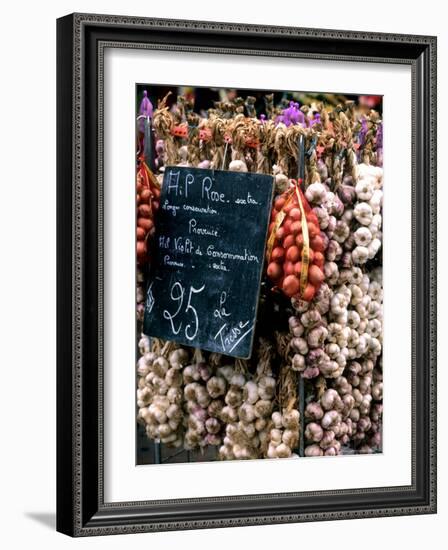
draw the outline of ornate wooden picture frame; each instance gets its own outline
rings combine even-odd
[[[294,522],[435,513],[436,509],[436,41],[434,37],[220,23],[84,14],[72,14],[57,21],[57,158],[58,303],[57,432],[57,530],[72,536],[82,536]],[[147,501],[109,503],[104,500],[103,387],[103,138],[104,50],[110,46],[133,49],[144,47],[162,50],[254,55],[409,65],[412,71],[412,161],[412,363],[412,481],[411,485],[290,493],[225,496],[154,501],[149,490]]]

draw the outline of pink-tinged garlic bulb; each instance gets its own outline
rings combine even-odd
[[[162,349],[156,341],[155,351],[151,351],[150,340],[142,334],[139,344],[140,357],[137,364],[138,387],[137,392],[138,419],[145,426],[147,437],[171,447],[180,447],[183,442],[183,421],[184,415],[182,407],[182,377],[181,370],[188,360],[189,356],[187,351],[182,348],[173,349],[176,344],[168,343]]]
[[[251,376],[244,362],[237,360],[235,372],[230,376],[230,386],[225,397],[226,405],[221,412],[221,420],[226,423],[226,436],[219,451],[220,458],[226,460],[234,459],[241,460],[253,458],[260,458],[267,443],[268,432],[275,394],[276,382],[272,375],[271,364],[273,352],[273,347],[266,339],[259,339],[258,363],[255,374]],[[234,399],[234,394],[238,394],[238,400],[234,407],[230,404]]]
[[[297,391],[297,377],[293,370],[287,366],[283,366],[280,372],[278,404],[280,410],[275,410],[272,414],[268,425],[270,429],[267,431],[264,448],[264,456],[267,458],[289,458],[293,456],[295,449],[299,446],[300,432],[300,414],[298,410]]]
[[[194,356],[195,362],[183,369],[184,405],[185,414],[184,421],[185,428],[184,447],[189,450],[203,449],[207,446],[221,446],[225,428],[224,421],[229,421],[231,417],[225,413],[226,405],[224,399],[229,383],[227,378],[232,376],[233,368],[213,366],[205,362],[201,350],[196,350]]]
[[[229,165],[229,169],[230,171],[241,172],[248,172],[248,169],[246,163],[242,160],[232,160]]]
[[[309,203],[317,205],[321,205],[326,199],[328,191],[326,187],[321,183],[316,182],[309,185],[306,190],[305,195]]]
[[[276,194],[280,194],[284,193],[289,186],[289,179],[286,175],[281,172],[277,171],[277,173],[275,173],[275,165],[274,167],[274,172],[275,190]]]
[[[293,450],[299,445],[300,431],[300,412],[291,406],[281,412],[277,411],[272,414],[271,421],[273,426],[270,430],[267,436],[267,449],[265,455],[268,458],[290,458],[293,454]]]

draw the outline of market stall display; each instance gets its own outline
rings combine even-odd
[[[206,111],[195,112],[193,100],[180,95],[171,108],[165,95],[154,110],[145,92],[142,101],[137,132],[137,325],[140,336],[137,366],[137,393],[138,421],[154,444],[189,451],[215,449],[216,459],[279,458],[381,452],[382,402],[382,208],[383,192],[382,145],[382,121],[379,113],[351,101],[325,102],[310,98],[301,106],[297,101],[275,104],[273,94],[266,94],[262,114],[252,95],[217,102]],[[142,334],[144,312],[148,307],[152,255],[159,245],[154,237],[163,177],[174,166],[273,176],[274,188],[251,357],[243,358],[188,346]],[[153,133],[148,148],[148,130]]]

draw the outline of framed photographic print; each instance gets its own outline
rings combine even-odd
[[[58,128],[58,477],[57,530],[72,536],[81,536],[431,513],[436,512],[436,38],[432,37],[80,14],[58,19]]]

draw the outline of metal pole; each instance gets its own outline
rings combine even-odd
[[[161,445],[159,441],[154,441],[154,464],[161,464]]]
[[[144,153],[145,161],[149,168],[154,172],[155,170],[155,148],[153,131],[152,126],[152,120],[150,117],[146,117],[144,123]]]
[[[304,450],[304,430],[305,424],[304,420],[305,402],[305,390],[304,386],[305,386],[303,377],[299,373],[299,383],[298,381],[299,389],[299,407],[300,419],[299,417],[300,424],[300,428],[299,451],[299,457],[305,457]]]
[[[297,178],[300,179],[304,180],[305,174],[305,145],[304,140],[302,135],[300,135],[298,141],[298,163]]]

